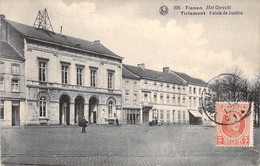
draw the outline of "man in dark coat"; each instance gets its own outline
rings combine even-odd
[[[85,117],[84,115],[81,123],[82,129],[82,133],[86,133],[85,129],[87,126],[88,122],[85,118]]]
[[[116,118],[116,122],[117,126],[119,126],[119,122],[118,118]]]

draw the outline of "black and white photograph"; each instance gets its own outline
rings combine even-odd
[[[0,0],[0,150],[0,165],[10,166],[133,166],[260,166],[260,0],[109,0]]]

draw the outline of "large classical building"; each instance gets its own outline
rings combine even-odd
[[[98,41],[93,42],[71,37],[65,35],[7,20],[4,15],[1,15],[0,26],[1,54],[1,124],[10,125],[17,122],[8,122],[13,118],[25,125],[38,124],[49,124],[77,125],[84,115],[90,123],[105,124],[111,119],[120,118],[122,94],[121,92],[122,76],[122,58],[109,50]],[[2,48],[8,48],[8,51],[2,51]],[[15,113],[17,115],[10,115]]]
[[[136,92],[139,91],[139,96],[140,104],[137,105],[132,103],[132,105],[127,107],[133,107],[133,106],[140,107],[140,111],[137,111],[140,118],[140,123],[146,124],[151,121],[155,120],[157,117],[159,124],[189,123],[189,115],[187,107],[187,84],[179,78],[173,74],[171,74],[169,68],[164,68],[162,72],[151,70],[145,68],[145,64],[140,64],[136,66],[127,65],[123,65],[128,71],[137,76],[138,80],[140,77],[140,81],[133,81],[137,84],[129,87],[136,88],[141,87],[135,90]],[[123,84],[128,84],[131,82],[124,78]],[[129,91],[133,91],[132,89]]]

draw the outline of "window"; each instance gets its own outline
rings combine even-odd
[[[176,100],[175,95],[173,95],[172,102],[174,105],[176,102]]]
[[[160,84],[160,89],[163,89],[163,83]]]
[[[130,89],[129,81],[125,81],[125,87],[126,89]]]
[[[113,89],[113,72],[108,72],[108,89]]]
[[[197,107],[196,98],[194,96],[193,101],[193,107]]]
[[[157,94],[154,94],[154,103],[157,103]]]
[[[189,99],[189,107],[192,107],[192,100],[190,96]]]
[[[4,73],[5,72],[4,63],[5,62],[0,62],[0,73]]]
[[[160,102],[163,103],[164,103],[164,98],[163,100],[164,97],[162,93],[161,92],[160,98]]]
[[[47,76],[46,78],[47,74],[47,63],[42,61],[39,61],[39,81],[47,81]]]
[[[171,102],[170,101],[169,94],[167,94],[167,103]]]
[[[184,105],[186,103],[185,98],[186,97],[183,97],[182,102]]]
[[[179,95],[178,97],[178,104],[182,103],[181,102],[180,100],[181,100]]]
[[[4,119],[4,101],[2,100],[0,100],[0,119]]]
[[[174,114],[175,110],[173,110],[172,113],[172,119],[174,123]]]
[[[157,82],[154,82],[154,86],[158,85],[157,84]]]
[[[169,84],[167,84],[167,89],[169,89]]]
[[[126,90],[125,93],[125,102],[128,103],[129,101],[129,90]]]
[[[185,93],[185,86],[183,86],[183,90]]]
[[[144,84],[148,84],[148,81],[146,80],[145,79]]]
[[[134,95],[133,100],[134,103],[137,103],[138,93],[138,91],[134,91]]]
[[[19,65],[17,64],[12,64],[11,69],[11,73],[14,74],[19,74]]]
[[[194,86],[193,93],[196,94],[196,88]]]
[[[112,117],[113,113],[112,115],[113,111],[113,102],[111,100],[108,105],[108,118],[112,118]]]
[[[163,117],[164,113],[164,110],[160,110],[160,120],[163,121],[164,119],[164,115]]]
[[[69,72],[68,74],[69,66],[67,65],[62,65],[62,83],[67,84],[68,84],[68,80],[69,80],[68,78],[69,74],[68,76]]]
[[[180,86],[178,86],[178,87],[178,91],[180,94],[181,90]]]
[[[19,92],[19,80],[15,79],[12,79],[12,92]]]
[[[91,69],[90,72],[90,83],[91,87],[96,87],[96,69]]]
[[[77,67],[77,85],[83,85],[83,68],[81,67]]]
[[[191,92],[192,90],[191,89],[193,88],[189,87],[189,94],[193,93]]]
[[[4,87],[5,89],[4,84],[4,78],[2,78],[4,77],[0,78],[0,91],[4,91]]]
[[[46,117],[47,113],[47,101],[46,97],[41,97],[40,100],[40,107],[39,116],[42,117]]]
[[[186,120],[186,113],[187,112],[183,111],[183,122],[187,121]]]
[[[173,89],[173,92],[175,92],[175,86],[173,84],[173,88],[172,86]]]
[[[169,123],[170,119],[170,110],[167,110],[167,120]]]
[[[201,88],[199,88],[199,94],[201,94]]]
[[[201,102],[201,98],[199,98],[199,106],[200,108],[202,103]]]
[[[148,94],[146,93],[144,93],[144,101],[147,102],[148,100]]]
[[[181,112],[182,111],[178,110],[178,122],[182,121],[181,120]]]

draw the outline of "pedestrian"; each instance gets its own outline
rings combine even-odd
[[[119,122],[118,118],[116,118],[116,122],[117,126],[119,126]]]
[[[156,116],[155,119],[155,125],[158,126],[158,120]]]
[[[85,118],[85,116],[83,116],[81,124],[82,126],[82,133],[86,133],[85,127],[86,129],[88,122]]]

